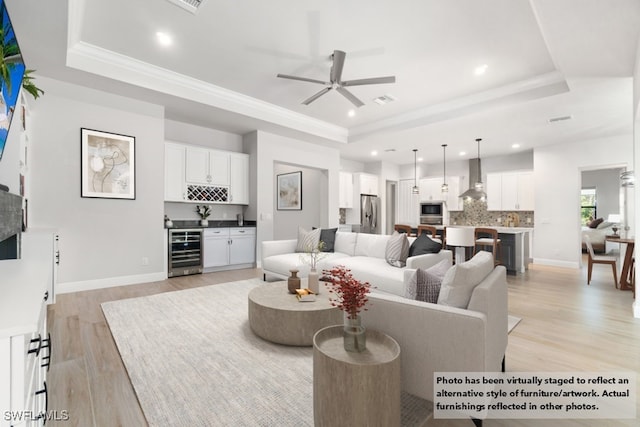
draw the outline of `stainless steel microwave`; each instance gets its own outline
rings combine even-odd
[[[420,216],[442,216],[444,208],[443,207],[443,202],[424,202],[420,204]]]

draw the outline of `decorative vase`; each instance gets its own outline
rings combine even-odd
[[[296,289],[299,289],[301,281],[299,277],[297,277],[298,270],[296,269],[292,269],[291,271],[290,269],[291,275],[287,280],[288,290],[290,293],[294,294],[296,293]]]
[[[206,226],[204,227],[208,226],[208,220],[206,219],[201,219],[200,222],[201,226]]]
[[[319,286],[319,275],[315,268],[312,268],[309,273],[308,276],[308,289],[315,294],[319,294],[320,287]]]
[[[366,328],[361,323],[361,317],[357,315],[350,319],[346,316],[345,316],[343,332],[344,347],[347,352],[362,352],[366,350]]]

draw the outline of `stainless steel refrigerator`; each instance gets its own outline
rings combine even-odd
[[[361,210],[360,232],[363,233],[378,234],[380,230],[380,199],[374,195],[361,194],[360,206]]]

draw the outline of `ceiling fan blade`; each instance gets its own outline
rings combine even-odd
[[[338,87],[337,90],[340,93],[344,96],[358,108],[364,105],[364,103],[354,95],[350,92],[342,87]]]
[[[327,85],[331,84],[329,82],[325,82],[320,80],[313,79],[288,75],[282,74],[277,74],[277,77],[282,78],[295,80],[308,82],[322,84]]]
[[[331,83],[340,82],[341,78],[346,54],[344,51],[334,50],[333,57],[333,63],[331,68],[330,77]]]
[[[314,101],[332,89],[331,87],[326,87],[312,96],[302,102],[302,104],[307,105]]]
[[[385,77],[381,77],[361,79],[346,81],[342,82],[342,86],[354,86],[363,85],[378,84],[395,83],[395,76],[387,76]]]

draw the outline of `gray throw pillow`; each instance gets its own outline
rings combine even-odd
[[[309,252],[312,250],[317,248],[320,240],[321,229],[317,229],[308,231],[301,227],[298,227],[298,237],[297,241],[296,252]]]
[[[387,242],[385,253],[385,258],[388,264],[401,268],[406,266],[406,261],[409,251],[409,243],[405,233],[399,233],[394,231]]]
[[[405,297],[411,299],[433,303],[437,303],[442,280],[446,273],[451,267],[451,260],[445,259],[427,269],[417,269],[405,287]]]

